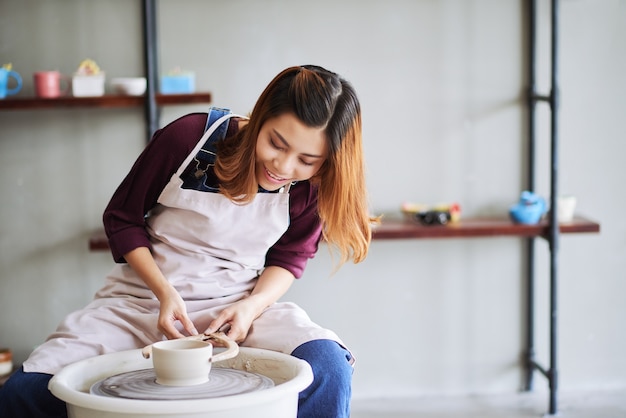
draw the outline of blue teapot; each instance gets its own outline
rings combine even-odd
[[[509,214],[513,222],[524,224],[536,224],[547,211],[546,201],[541,197],[529,191],[522,191],[519,202],[512,206],[509,211]]]
[[[18,72],[12,71],[10,65],[7,65],[0,67],[0,99],[4,99],[6,96],[16,94],[21,90],[22,84],[22,79]],[[14,78],[16,86],[12,88],[8,87],[10,78]]]

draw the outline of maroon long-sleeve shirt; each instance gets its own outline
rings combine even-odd
[[[123,255],[138,247],[151,247],[145,221],[147,214],[156,204],[162,190],[204,133],[207,117],[207,113],[194,113],[182,117],[156,132],[112,197],[104,212],[103,219],[105,229],[114,260],[119,263],[125,262]],[[266,266],[280,266],[290,271],[296,277],[300,278],[308,260],[313,257],[317,251],[321,233],[321,227],[317,211],[317,189],[307,181],[301,181],[291,187],[289,198],[290,224],[286,232],[269,250],[266,256]],[[233,135],[237,129],[237,118],[231,118],[227,135]],[[261,218],[258,227],[263,227]]]

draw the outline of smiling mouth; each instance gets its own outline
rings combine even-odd
[[[275,175],[266,168],[265,167],[265,171],[268,177],[277,182],[284,182],[288,180],[289,179],[279,177]]]

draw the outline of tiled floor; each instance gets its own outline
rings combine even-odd
[[[548,417],[548,399],[546,394],[540,393],[521,393],[509,395],[455,397],[430,397],[396,400],[353,400],[351,418],[527,418]],[[626,418],[626,390],[619,391],[559,393],[557,414],[552,416],[562,418]]]

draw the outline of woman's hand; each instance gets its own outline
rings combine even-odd
[[[144,247],[138,247],[123,256],[127,262],[152,291],[160,302],[160,310],[157,325],[158,330],[162,332],[168,339],[180,338],[185,336],[175,327],[176,321],[180,321],[185,331],[190,335],[197,335],[198,333],[194,325],[187,315],[186,306],[181,296],[171,284],[166,279],[155,262],[148,248]]]
[[[233,304],[222,310],[218,316],[211,322],[205,333],[208,334],[218,331],[228,325],[229,329],[226,331],[226,335],[231,339],[239,343],[245,340],[253,321],[257,318],[264,308],[262,308],[255,303],[255,301],[248,297]]]
[[[162,332],[168,339],[173,339],[185,337],[175,326],[176,321],[180,321],[185,331],[192,335],[197,335],[198,333],[194,325],[187,315],[185,303],[179,293],[172,287],[168,294],[159,297],[160,303],[160,308],[157,326],[158,330]]]
[[[277,266],[270,266],[265,269],[258,279],[254,289],[248,297],[236,302],[222,310],[218,316],[211,323],[204,333],[209,334],[217,331],[224,326],[228,324],[230,328],[227,333],[227,336],[237,342],[242,342],[247,336],[253,321],[269,306],[275,302],[284,295],[294,281],[294,275],[287,270]]]

